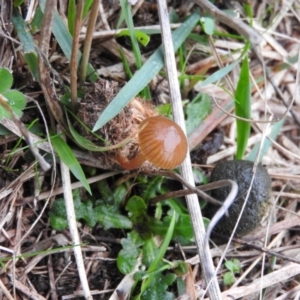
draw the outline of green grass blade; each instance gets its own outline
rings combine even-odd
[[[240,76],[236,90],[235,95],[235,114],[239,117],[250,119],[251,115],[251,87],[250,82],[249,69],[248,56],[246,55],[243,61],[241,69]],[[236,119],[237,129],[237,146],[236,159],[242,159],[245,151],[250,133],[251,124],[252,123]]]
[[[37,53],[35,49],[35,45],[34,40],[27,27],[27,25],[22,17],[19,12],[18,9],[14,8],[13,11],[12,20],[14,27],[23,46],[24,53],[24,57],[29,67],[32,74],[37,81],[39,81],[38,62],[38,57]]]
[[[59,15],[57,11],[55,11],[54,16],[54,18],[52,26],[52,31],[63,52],[68,59],[70,59],[72,50],[72,37],[65,24]],[[93,67],[89,64],[87,73],[90,80],[94,82],[95,81],[99,78],[99,77]],[[41,8],[44,13],[45,8],[46,0],[41,0],[40,3]],[[81,53],[79,53],[79,57],[78,62],[80,61]]]
[[[156,256],[154,261],[151,264],[147,272],[147,273],[151,273],[157,270],[166,252],[172,238],[174,232],[176,220],[176,212],[174,211],[168,230],[165,236],[164,237],[163,242],[159,249],[159,251]],[[143,281],[141,289],[141,294],[144,293],[148,286],[149,286],[155,275],[150,274],[148,278],[144,281]]]
[[[128,29],[129,33],[129,38],[130,36],[133,51],[135,59],[135,63],[138,70],[142,67],[142,57],[137,37],[137,35],[136,31],[134,27],[133,19],[131,11],[131,5],[126,1],[128,0],[121,0],[120,2],[122,9],[123,12],[122,17],[124,16]],[[151,98],[150,97],[150,92],[148,86],[144,86],[146,87],[141,91],[141,97],[147,99]]]
[[[132,46],[135,58],[136,65],[138,69],[140,69],[142,65],[142,58],[137,38],[135,32],[132,15],[131,12],[131,7],[127,1],[128,0],[121,0],[120,2],[123,12],[124,10],[124,15],[127,26],[128,26],[129,34],[131,41]]]
[[[255,161],[257,157],[257,155],[260,154],[260,156],[258,159],[259,163],[272,145],[272,142],[267,138],[266,138],[261,148],[259,143],[254,146],[246,158],[246,159],[251,161]],[[276,140],[277,136],[280,134],[281,130],[282,127],[285,121],[285,118],[283,118],[283,119],[278,122],[277,122],[272,126],[270,134],[267,136],[269,137],[273,140]],[[259,153],[260,147],[261,149],[260,153]]]
[[[135,33],[136,38],[143,46],[147,46],[148,42],[149,44],[150,39],[149,35],[140,30],[134,30],[134,35]],[[117,33],[117,37],[128,36],[130,36],[130,31],[127,29],[123,29],[118,35]]]
[[[67,15],[68,19],[68,25],[69,31],[72,37],[74,36],[74,30],[76,15],[76,5],[75,0],[69,0],[68,5],[68,11]]]
[[[94,0],[85,0],[83,11],[82,18],[83,19],[86,17],[92,5]]]
[[[139,93],[152,79],[156,74],[160,71],[164,64],[164,61],[162,47],[161,45],[152,55],[139,71],[137,71],[131,80],[127,83],[113,100],[107,107],[101,115],[93,129],[94,132],[100,128],[116,115],[129,103],[131,99]],[[174,46],[175,52],[181,44],[185,41],[187,37],[199,20],[200,16],[199,13],[193,13],[178,29],[174,31],[172,35]]]
[[[10,89],[13,83],[13,77],[9,69],[5,68],[0,68],[0,93],[2,93]]]
[[[72,150],[71,149],[63,139],[59,136],[55,136],[50,138],[54,149],[58,155],[61,160],[65,163],[76,178],[80,181],[87,191],[91,194],[91,190],[84,173]]]

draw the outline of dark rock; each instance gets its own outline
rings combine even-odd
[[[228,211],[228,216],[223,216],[218,223],[215,229],[217,231],[224,234],[231,235],[245,200],[247,192],[250,186],[253,175],[253,169],[254,163],[249,161],[237,160],[232,161],[223,161],[217,164],[211,175],[211,182],[212,182],[224,179],[230,179],[234,181],[238,184],[239,189],[237,197],[231,206]],[[246,234],[256,228],[268,210],[271,188],[271,180],[267,171],[262,165],[258,165],[256,171],[249,197],[239,224],[236,231],[236,236],[241,236]],[[220,188],[216,189],[211,192],[211,196],[223,203],[230,191],[230,186]],[[210,219],[215,214],[219,207],[209,204],[206,209],[205,213]]]

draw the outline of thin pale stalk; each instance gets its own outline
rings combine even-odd
[[[79,42],[79,37],[81,28],[82,18],[82,14],[83,10],[84,2],[83,0],[79,0],[77,4],[76,15],[76,19],[74,32],[74,36],[72,46],[72,51],[70,61],[70,76],[71,96],[71,100],[73,111],[77,111],[76,110],[78,106],[77,95],[77,68],[78,64]]]
[[[162,34],[162,40],[164,48],[165,62],[167,70],[168,79],[173,111],[174,120],[181,126],[184,131],[186,131],[180,91],[178,82],[176,65],[169,21],[166,2],[163,0],[158,0],[160,22]],[[214,274],[214,268],[208,244],[205,238],[206,237],[204,224],[197,196],[196,194],[186,196],[187,204],[190,214],[195,237],[197,247],[206,283],[209,284],[208,292],[211,300],[221,299],[221,294],[217,278]],[[184,179],[191,185],[195,186],[192,170],[189,152],[181,167],[181,172]]]
[[[82,83],[85,81],[90,54],[91,46],[92,43],[94,30],[98,14],[99,8],[99,1],[94,1],[92,5],[89,17],[87,28],[86,36],[85,36],[83,52],[80,68],[80,73],[79,78],[80,76],[80,82]]]
[[[61,171],[64,194],[65,204],[66,209],[69,228],[70,233],[74,247],[74,253],[76,261],[78,271],[85,299],[89,300],[93,299],[90,291],[86,274],[80,245],[81,243],[77,227],[76,217],[74,205],[71,185],[70,172],[69,168],[61,161]],[[58,129],[58,133],[62,133],[59,131]]]

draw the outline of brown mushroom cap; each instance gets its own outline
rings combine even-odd
[[[145,158],[156,167],[167,169],[172,169],[182,163],[187,153],[187,149],[188,149],[186,136],[180,127],[176,123],[171,120],[161,116],[156,116],[154,117],[150,117],[144,120],[140,125],[141,130],[138,137],[139,141],[140,150]]]

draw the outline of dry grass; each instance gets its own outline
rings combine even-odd
[[[231,244],[228,250],[224,253],[225,246],[220,243],[210,250],[216,266],[223,254],[227,259],[238,258],[242,264],[242,270],[232,287],[224,287],[221,281],[225,270],[221,268],[217,274],[224,298],[243,299],[300,299],[300,270],[299,210],[300,172],[300,130],[299,63],[300,1],[253,1],[254,27],[264,38],[258,49],[263,61],[253,52],[249,53],[253,87],[252,94],[252,131],[247,150],[246,157],[255,146],[269,139],[271,126],[283,119],[283,124],[275,141],[270,138],[271,146],[261,161],[267,168],[272,180],[272,195],[274,202],[270,216],[257,230]],[[62,173],[56,170],[51,173],[42,171],[35,162],[27,160],[28,153],[22,147],[25,143],[18,143],[19,137],[23,134],[13,120],[1,120],[2,124],[12,132],[0,137],[1,156],[0,183],[0,258],[11,257],[8,261],[3,260],[0,267],[0,299],[80,299],[83,294],[72,247],[68,246],[71,240],[68,229],[58,233],[50,229],[48,212],[56,196],[62,193]],[[103,230],[99,224],[93,228],[78,223],[79,239],[83,244],[80,249],[85,261],[80,272],[85,273],[94,299],[121,299],[133,283],[131,274],[123,277],[116,268],[115,260],[121,248],[120,241],[126,234],[120,230]],[[119,46],[130,65],[134,65],[135,59],[126,39],[114,37],[116,23],[120,12],[118,1],[102,1],[91,48],[91,62],[100,76],[115,80],[122,85],[127,79],[121,63]],[[210,165],[224,159],[232,159],[236,149],[236,126],[228,95],[214,84],[201,88],[189,81],[183,93],[206,92],[216,103],[212,113],[189,137],[190,148],[194,149],[218,127],[224,132],[224,143],[215,154],[209,156],[202,169],[209,170]],[[0,66],[13,70],[16,88],[21,89],[25,95],[43,103],[45,92],[31,76],[24,63],[22,51],[11,22],[11,6],[1,2]],[[187,44],[193,52],[188,61],[185,72],[190,75],[211,74],[218,68],[238,59],[235,50],[244,46],[240,40],[214,37],[214,41],[209,45]],[[158,29],[157,4],[140,0],[133,9],[135,16],[135,26]],[[53,68],[58,70],[63,81],[68,85],[70,76],[68,63],[55,42],[51,39],[49,59]],[[151,84],[154,104],[162,104],[169,101],[169,93],[165,79],[159,74]],[[202,295],[205,284],[200,273],[198,256],[192,258],[195,248],[182,249],[195,272],[194,281],[198,295]],[[49,128],[54,122],[47,109],[43,107],[41,112],[33,102],[29,100],[22,121],[27,124],[35,118],[41,119],[44,113]],[[173,6],[180,15],[187,15],[196,7],[193,2],[169,1],[168,6]],[[104,164],[89,154],[74,150],[81,164],[102,168]],[[37,1],[31,0],[22,5],[23,12],[29,20],[32,15],[30,8],[37,6]],[[144,60],[161,42],[155,35],[143,55]],[[115,174],[98,171],[97,176],[89,178],[89,182],[95,182]],[[226,80],[236,85],[239,71],[232,71]],[[225,33],[233,30],[219,23],[218,30]],[[60,2],[60,14],[66,14],[65,1]],[[50,144],[43,142],[44,151],[51,152]],[[84,39],[85,25],[80,33],[80,42]],[[118,178],[120,182],[128,180],[128,175]],[[63,93],[57,84],[56,93]],[[188,295],[177,299],[190,299]],[[275,86],[269,81],[268,76],[272,78]],[[32,139],[40,138],[29,133]],[[221,111],[220,107],[226,110],[227,114]],[[230,90],[230,83],[226,87]]]

